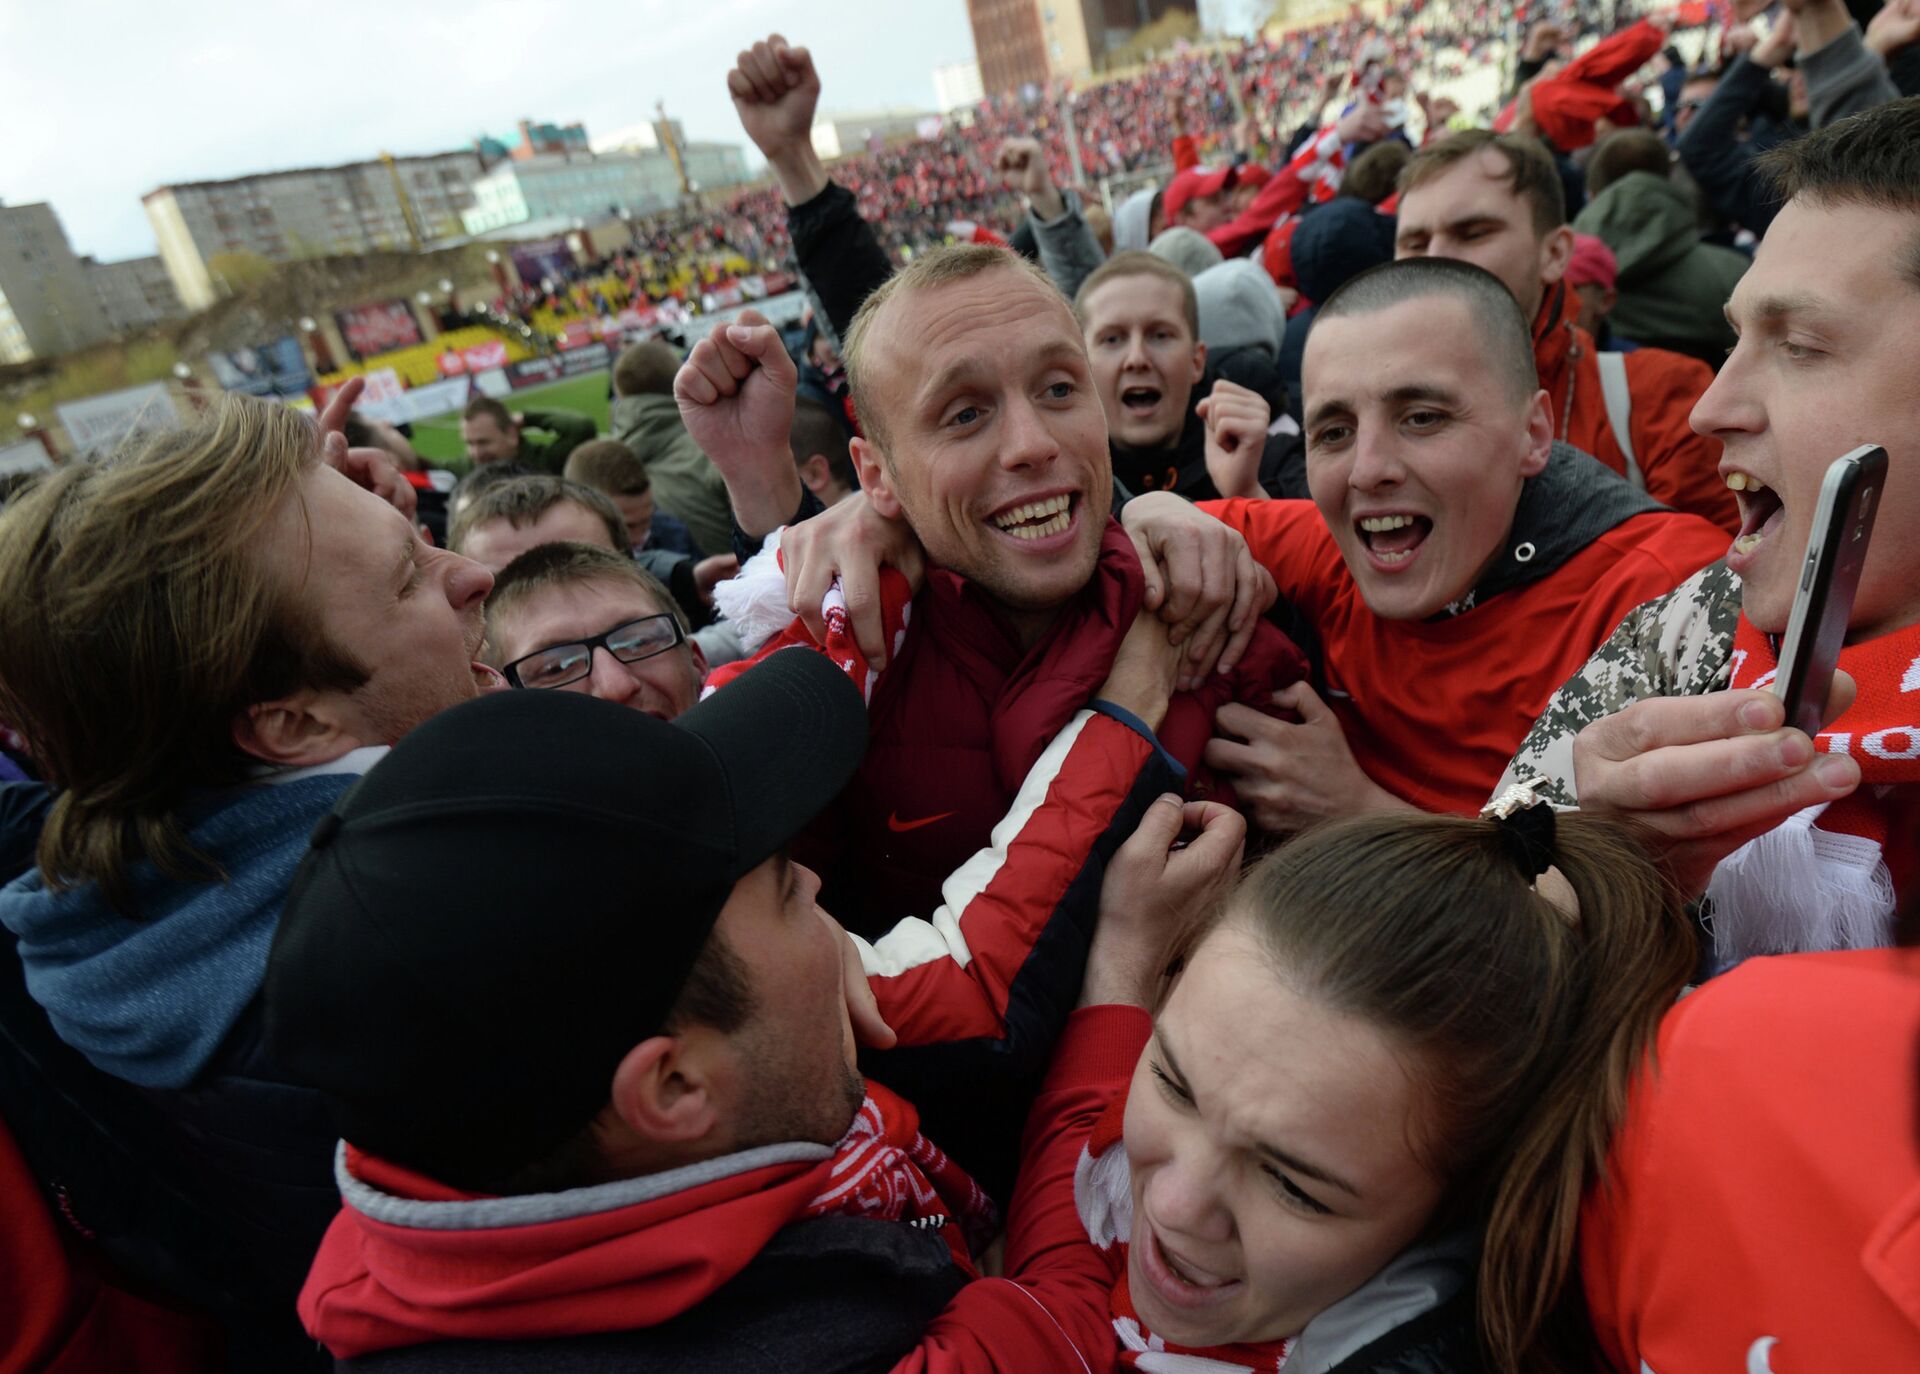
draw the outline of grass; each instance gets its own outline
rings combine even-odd
[[[609,375],[602,371],[514,393],[501,399],[509,409],[517,412],[529,409],[569,410],[591,417],[603,436],[610,429],[610,402],[608,396]],[[464,448],[460,434],[460,413],[456,411],[441,416],[418,420],[413,423],[412,443],[417,453],[429,462],[447,462],[464,458]]]

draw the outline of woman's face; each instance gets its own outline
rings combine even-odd
[[[1135,1206],[1128,1268],[1131,1298],[1145,1327],[1167,1341],[1194,1348],[1296,1336],[1313,1317],[1363,1284],[1420,1235],[1439,1203],[1444,1187],[1415,1153],[1422,1097],[1394,1045],[1375,1027],[1331,1010],[1288,982],[1239,923],[1230,919],[1199,945],[1156,1019],[1155,1034],[1136,1067],[1123,1125]]]

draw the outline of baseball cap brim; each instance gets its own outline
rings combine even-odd
[[[821,652],[798,646],[776,652],[680,716],[675,726],[702,739],[711,749],[731,784],[737,850],[731,875],[736,880],[791,842],[839,794],[864,751],[868,727],[863,701],[843,671]]]

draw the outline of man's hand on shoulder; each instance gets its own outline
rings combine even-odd
[[[791,517],[800,500],[800,484],[789,446],[789,433],[794,414],[797,372],[778,333],[757,311],[745,311],[735,323],[717,329],[697,343],[674,379],[674,397],[689,434],[723,476],[741,529],[751,536],[763,536]]]
[[[1136,716],[1152,730],[1157,730],[1164,718],[1183,660],[1179,649],[1171,641],[1168,627],[1145,609],[1135,619],[1116,654],[1107,679],[1096,694],[1096,700],[1104,700]]]
[[[892,567],[903,574],[915,592],[923,584],[926,558],[917,538],[905,519],[891,519],[876,512],[866,494],[858,491],[812,518],[786,528],[780,542],[790,608],[820,643],[827,638],[821,606],[835,579],[839,578],[851,628],[862,653],[877,671],[888,663],[891,647],[886,640],[880,585],[881,568]]]
[[[1232,780],[1239,803],[1262,830],[1285,835],[1315,822],[1374,811],[1415,809],[1376,784],[1357,764],[1337,717],[1307,682],[1299,682],[1274,694],[1274,706],[1300,714],[1300,723],[1285,722],[1248,706],[1229,702],[1215,714],[1215,737],[1205,747],[1204,762]]]
[[[1820,755],[1805,733],[1784,727],[1784,709],[1778,698],[1764,690],[1729,690],[1698,696],[1647,699],[1586,726],[1573,741],[1575,788],[1582,810],[1623,814],[1644,826],[1674,879],[1690,897],[1703,893],[1716,865],[1735,850],[1803,809],[1847,796],[1860,784],[1859,764],[1847,755]],[[1852,702],[1854,683],[1846,674],[1837,672],[1828,702],[1827,719],[1836,718]]]
[[[1162,491],[1137,497],[1122,508],[1122,522],[1138,550],[1146,578],[1146,607],[1172,628],[1172,644],[1186,646],[1186,660],[1178,686],[1184,690],[1204,681],[1211,671],[1228,672],[1240,662],[1263,615],[1279,597],[1272,575],[1252,557],[1243,535],[1179,497]]]

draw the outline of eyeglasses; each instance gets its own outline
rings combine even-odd
[[[637,619],[585,640],[554,645],[535,651],[505,666],[503,675],[514,688],[549,689],[563,687],[586,678],[591,673],[593,649],[603,648],[620,663],[631,664],[659,655],[685,642],[685,635],[676,617],[663,613]]]

